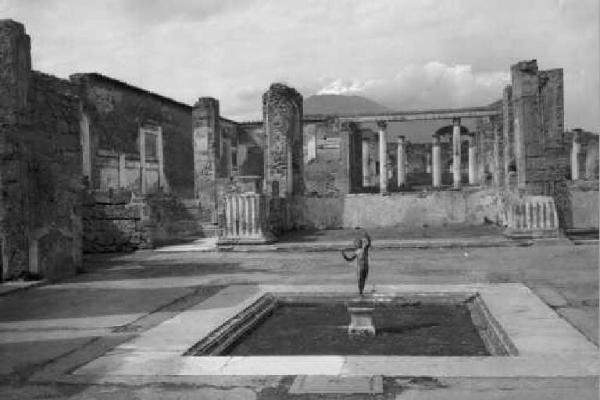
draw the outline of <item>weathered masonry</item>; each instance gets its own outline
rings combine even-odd
[[[1,21],[0,26],[0,140],[0,222],[2,278],[36,276],[40,275],[58,277],[74,273],[81,263],[82,229],[81,211],[82,171],[79,123],[80,104],[71,83],[31,70],[30,39],[22,25],[11,21]]]
[[[565,132],[563,118],[563,70],[539,70],[535,60],[519,62],[511,67],[511,82],[492,104],[466,108],[351,115],[304,115],[302,95],[292,88],[276,82],[262,96],[263,117],[261,121],[236,122],[221,115],[219,100],[202,96],[191,106],[98,73],[75,73],[67,81],[31,70],[30,41],[22,24],[6,19],[0,22],[0,164],[0,249],[3,279],[32,276],[55,278],[74,273],[81,263],[82,252],[128,251],[196,237],[218,237],[221,244],[270,242],[285,230],[308,228],[341,228],[492,223],[505,227],[508,235],[542,236],[555,235],[561,229],[598,229],[598,134],[579,130]]]

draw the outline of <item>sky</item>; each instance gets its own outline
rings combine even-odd
[[[192,105],[198,97],[211,96],[220,99],[221,115],[238,120],[260,119],[261,96],[272,82],[283,82],[296,88],[306,97],[317,94],[348,94],[365,96],[393,109],[404,110],[485,105],[500,98],[503,87],[510,82],[510,65],[522,60],[537,59],[540,69],[563,68],[565,91],[565,127],[600,131],[599,0],[235,0],[0,0],[0,16],[24,23],[32,41],[33,69],[63,77],[79,72],[98,72]]]

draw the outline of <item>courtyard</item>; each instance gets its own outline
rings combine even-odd
[[[312,251],[246,252],[163,252],[148,250],[130,254],[90,255],[85,258],[85,272],[70,279],[4,294],[0,299],[2,399],[23,398],[119,399],[126,398],[153,399],[186,399],[373,398],[377,399],[488,398],[597,398],[598,382],[594,372],[597,365],[580,365],[581,371],[554,374],[509,372],[510,378],[487,367],[487,376],[471,371],[443,375],[445,359],[434,368],[416,365],[396,375],[376,364],[369,365],[361,374],[348,377],[319,374],[319,364],[311,363],[297,374],[268,372],[269,366],[264,363],[252,366],[251,372],[190,374],[172,372],[185,369],[185,365],[152,362],[152,357],[160,359],[160,347],[155,341],[156,351],[142,365],[153,375],[121,374],[115,371],[121,364],[90,375],[76,371],[118,348],[125,348],[149,331],[160,332],[160,325],[196,307],[220,314],[228,310],[223,300],[240,298],[255,285],[324,286],[354,289],[356,267],[345,262],[337,251]],[[594,245],[577,246],[566,240],[524,246],[440,248],[433,244],[425,248],[374,249],[371,254],[371,269],[366,291],[375,291],[389,285],[436,285],[440,286],[521,283],[591,343],[598,344],[598,248]],[[167,332],[154,339],[167,345],[178,342],[177,334]],[[380,392],[369,390],[380,385]],[[536,341],[544,343],[543,334]],[[548,371],[558,368],[548,364]],[[308,390],[298,393],[298,386]],[[311,387],[320,393],[309,392]]]

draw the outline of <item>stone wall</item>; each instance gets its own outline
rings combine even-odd
[[[140,127],[160,127],[162,131],[164,160],[164,172],[167,185],[172,192],[183,198],[192,198],[194,185],[191,115],[192,110],[190,106],[127,84],[123,82],[95,73],[71,75],[71,80],[76,86],[83,103],[83,110],[89,122],[91,167],[91,179],[90,188],[95,189],[106,189],[101,186],[102,156],[99,152],[106,151],[127,155],[128,159],[139,159],[140,149],[139,137]],[[119,189],[118,183],[112,189]],[[139,193],[140,189],[131,188]]]
[[[206,229],[200,216],[199,200],[182,200],[176,196],[166,193],[157,193],[141,197],[136,196],[134,192],[125,190],[95,191],[89,192],[85,195],[83,211],[83,248],[85,253],[125,252],[185,241],[199,237],[214,236],[215,232]]]
[[[593,182],[580,182],[569,185],[569,195],[570,214],[565,218],[567,223],[563,228],[588,229],[599,230],[599,212],[598,189],[599,191],[598,181]]]
[[[328,198],[307,196],[294,198],[290,204],[289,219],[294,221],[292,228],[302,228],[331,229],[365,227],[391,227],[395,226],[412,227],[420,227],[424,224],[431,226],[462,223],[477,225],[489,222],[500,223],[501,219],[498,210],[499,195],[493,190],[465,190],[461,191],[440,191],[417,193],[397,193],[386,196],[367,194],[352,194]]]
[[[83,208],[83,251],[87,253],[120,252],[130,251],[141,248],[150,248],[153,243],[145,223],[144,202],[136,200],[133,192],[126,190],[88,192],[84,197]]]
[[[39,276],[49,279],[59,278],[74,273],[81,263],[81,203],[80,194],[83,187],[81,180],[81,152],[79,132],[80,101],[73,94],[73,87],[66,81],[31,70],[29,40],[22,25],[10,20],[2,20],[0,24],[0,123],[0,183],[3,189],[0,204],[0,234],[2,238],[2,280],[23,276]]]

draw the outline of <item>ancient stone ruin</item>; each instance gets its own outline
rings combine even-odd
[[[563,69],[540,70],[535,60],[517,62],[510,68],[511,82],[492,104],[456,109],[424,110],[348,115],[304,114],[302,96],[293,88],[275,82],[262,96],[263,118],[259,121],[235,122],[221,115],[218,99],[202,97],[191,106],[97,73],[75,73],[67,81],[33,70],[31,65],[30,40],[23,25],[8,19],[0,22],[0,119],[1,183],[0,222],[2,279],[33,276],[52,279],[74,273],[81,264],[82,252],[115,252],[151,247],[189,237],[219,237],[221,243],[266,243],[287,230],[307,228],[340,228],[493,223],[506,228],[507,236],[556,236],[560,229],[598,229],[598,135],[579,130],[565,131],[563,117]],[[411,122],[426,121],[436,124],[428,142],[410,141]]]

